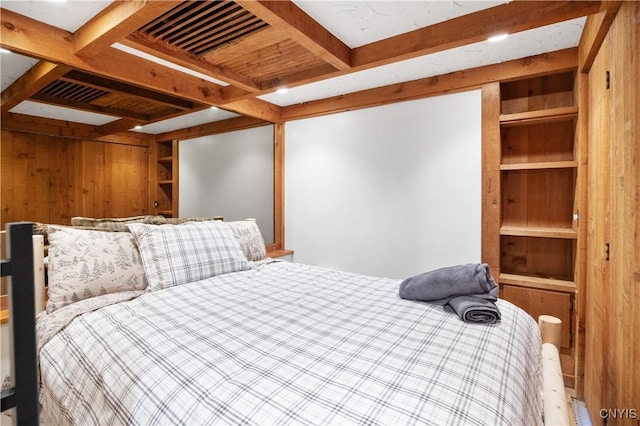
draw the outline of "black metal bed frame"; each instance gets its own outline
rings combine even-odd
[[[16,407],[16,424],[39,425],[38,383],[36,354],[34,269],[32,236],[33,224],[29,222],[7,224],[7,236],[8,258],[1,261],[1,276],[11,276],[9,288],[9,306],[13,340],[14,379],[15,387],[2,391],[1,398],[1,411]]]

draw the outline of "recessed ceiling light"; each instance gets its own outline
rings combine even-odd
[[[142,129],[142,126],[141,125],[138,125],[134,126],[135,131],[136,130],[138,130]]]
[[[281,94],[281,95],[284,94],[288,93],[288,89],[283,87],[284,88],[281,88],[277,89],[276,93]]]
[[[13,53],[9,50],[4,48],[0,48],[0,53]]]
[[[508,36],[507,32],[503,34],[500,34],[492,36],[487,39],[490,42],[497,42],[505,40]]]
[[[215,106],[211,106],[210,109],[213,110],[218,110],[219,108]]]

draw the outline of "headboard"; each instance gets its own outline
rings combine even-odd
[[[14,361],[13,375],[15,379],[14,386],[2,391],[1,404],[2,411],[16,407],[16,419],[19,424],[39,424],[39,414],[38,385],[36,353],[35,310],[33,303],[35,298],[34,277],[35,273],[34,268],[33,223],[24,222],[8,224],[4,247],[7,251],[7,258],[2,258],[1,269],[1,276],[6,277],[11,277],[11,281],[7,287],[8,291],[10,311],[8,332],[12,334],[13,339],[9,339],[12,357]]]

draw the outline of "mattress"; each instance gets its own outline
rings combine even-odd
[[[61,316],[43,315],[38,321],[38,330],[60,328],[45,338],[40,334],[41,403],[47,419],[56,424],[236,424],[259,425],[294,424],[364,424],[368,425],[443,424],[542,424],[540,337],[536,322],[525,312],[506,301],[498,300],[503,319],[495,325],[466,323],[440,306],[398,298],[399,281],[286,262],[274,262],[249,271],[235,272],[158,291],[137,294],[116,303],[109,302],[62,321]]]

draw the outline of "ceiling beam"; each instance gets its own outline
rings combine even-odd
[[[96,16],[86,23],[74,33],[74,44],[75,54],[84,59],[92,57],[109,47],[115,42],[119,41],[145,24],[163,14],[176,6],[176,1],[164,1],[137,0],[133,1],[116,1],[112,3]]]
[[[290,38],[336,68],[342,70],[347,70],[351,68],[351,49],[293,3],[289,0],[270,1],[256,0],[249,1],[237,1],[242,7],[270,25],[278,25],[287,24],[287,33]]]
[[[175,111],[168,113],[156,114],[155,116],[151,117],[144,121],[138,121],[125,118],[100,126],[96,130],[97,134],[106,135],[122,132],[126,132],[138,125],[143,125],[150,124],[168,119],[177,117],[210,108],[209,106],[204,106],[204,105],[188,111]]]
[[[516,79],[526,77],[531,77],[576,69],[578,64],[578,48],[573,48],[481,67],[386,86],[285,107],[282,111],[283,121],[305,118],[370,107],[473,89],[490,82]]]
[[[2,113],[1,117],[3,130],[15,131],[29,133],[43,134],[67,138],[86,140],[94,140],[128,145],[141,146],[149,146],[154,136],[141,133],[131,132],[111,133],[107,135],[100,135],[96,126],[85,124],[47,118],[38,117],[15,113]]]
[[[184,129],[177,130],[156,135],[156,140],[181,140],[216,134],[262,126],[269,124],[271,123],[251,117],[234,117],[234,118],[208,123]]]
[[[90,103],[62,98],[61,97],[42,94],[35,94],[30,97],[32,100],[46,104],[60,106],[83,111],[89,111],[101,114],[117,117],[124,117],[140,121],[146,122],[149,120],[149,116],[139,113],[103,106],[95,105]]]
[[[352,65],[359,70],[374,67],[438,52],[485,40],[490,36],[502,33],[511,34],[576,18],[596,13],[600,10],[600,1],[514,1],[509,3],[466,15],[362,46],[353,50]]]
[[[583,30],[579,44],[580,65],[582,73],[588,73],[592,66],[596,56],[623,1],[603,1],[600,13],[592,15],[588,17]]]
[[[2,129],[26,132],[31,133],[39,133],[54,136],[58,136],[74,138],[89,139],[93,136],[95,127],[94,126],[80,123],[73,123],[66,121],[32,116],[23,114],[6,112],[8,113],[2,113]]]
[[[96,127],[93,133],[94,138],[95,137],[108,135],[116,133],[128,131],[133,128],[137,125],[144,124],[137,120],[130,118],[125,117]]]
[[[127,46],[157,57],[161,59],[166,60],[212,77],[230,84],[250,93],[254,93],[259,91],[257,83],[244,76],[238,74],[229,69],[214,64],[188,53],[184,50],[172,47],[169,44],[149,39],[140,34],[132,34],[120,42]]]
[[[69,71],[69,67],[59,65],[45,61],[40,61],[20,77],[12,84],[3,91],[1,95],[1,104],[2,113],[7,112],[24,100],[32,96]]]
[[[56,63],[60,63],[92,74],[125,82],[154,91],[186,99],[198,103],[216,106],[220,106],[223,101],[220,86],[189,75],[110,48],[91,58],[82,60],[74,54],[73,35],[68,32],[2,8],[0,18],[0,45],[15,52]],[[280,107],[258,100],[252,101],[244,100],[225,104],[225,109],[274,122],[280,122]]]
[[[73,70],[64,75],[66,79],[73,81],[87,84],[100,89],[105,89],[126,94],[143,99],[150,100],[167,106],[184,110],[191,110],[195,106],[193,102],[181,98],[168,95],[154,91],[142,88],[126,83]]]

